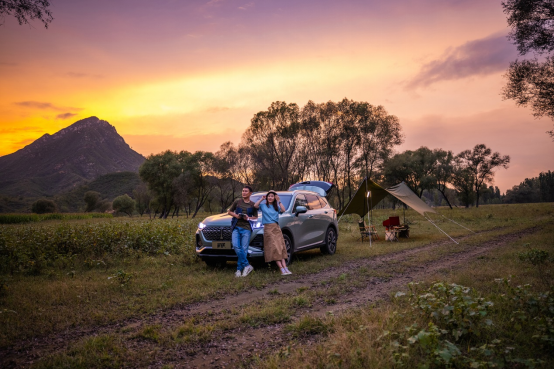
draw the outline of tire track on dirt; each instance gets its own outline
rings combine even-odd
[[[204,345],[193,355],[186,351],[174,351],[166,357],[160,352],[158,360],[151,364],[152,367],[172,365],[176,367],[199,368],[212,368],[235,367],[240,366],[253,355],[261,356],[282,348],[291,342],[283,330],[286,324],[278,324],[264,327],[245,329],[233,332],[232,337],[224,337]],[[326,315],[330,311],[335,314],[373,302],[388,299],[394,289],[405,287],[408,283],[442,271],[454,269],[486,253],[499,248],[539,229],[536,227],[511,234],[504,235],[462,252],[449,254],[434,261],[426,262],[422,266],[409,269],[401,274],[396,274],[390,279],[375,278],[370,280],[366,287],[341,296],[341,303],[330,305],[317,305],[308,310],[297,311],[293,317],[298,318],[307,313],[320,316]],[[405,261],[407,256],[414,253],[401,253],[372,261],[365,266],[379,268],[385,262],[400,262]],[[318,338],[308,338],[302,342],[307,345]]]
[[[399,263],[419,254],[450,244],[451,240],[443,240],[419,247],[374,257],[365,258],[348,262],[340,266],[330,268],[308,275],[293,276],[293,280],[285,280],[270,284],[259,290],[252,289],[233,295],[226,295],[216,300],[196,303],[163,311],[145,318],[130,318],[119,323],[105,326],[81,329],[69,329],[55,334],[24,340],[8,347],[0,348],[0,366],[5,367],[27,367],[37,360],[47,355],[61,351],[82,338],[113,333],[126,329],[138,330],[143,326],[160,324],[164,327],[174,326],[182,323],[188,318],[193,317],[200,312],[210,311],[216,314],[231,307],[244,305],[267,296],[270,290],[278,289],[281,294],[294,293],[298,288],[317,285],[322,281],[336,277],[340,274],[350,272],[362,267],[370,267],[375,269],[392,262]],[[376,291],[363,297],[362,291],[349,296],[348,301],[338,305],[322,307],[322,311],[338,311],[352,307],[361,299],[367,301],[385,298],[393,283],[401,285],[411,281],[422,274],[416,271],[412,271],[408,274],[395,276],[389,281],[377,278],[373,279],[363,291],[373,287]],[[243,345],[252,348],[253,353],[264,350],[256,340],[249,341],[248,337],[251,330],[257,330],[261,333],[271,334],[275,339],[266,343],[279,346],[283,343],[272,330],[283,325],[278,325],[248,330],[238,327],[237,332],[244,341]],[[218,364],[230,363],[222,356],[215,362],[209,362],[210,352],[202,355],[208,362],[181,363],[181,367],[212,367]],[[228,352],[232,347],[225,343],[212,343],[207,349],[219,348],[223,352]],[[511,237],[516,238],[519,234],[535,232],[536,227],[516,233],[504,235],[497,238],[502,240]],[[234,354],[235,360],[243,359],[243,355]],[[301,313],[314,312],[319,313],[316,309],[299,312]],[[468,253],[477,253],[481,248],[475,248]],[[458,239],[460,241],[470,238],[472,234]],[[499,229],[492,229],[477,234],[484,234]],[[469,252],[464,251],[454,255],[463,255]]]

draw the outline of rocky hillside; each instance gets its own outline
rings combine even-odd
[[[4,195],[29,197],[50,196],[75,187],[85,181],[89,181],[108,173],[127,171],[136,172],[145,159],[142,155],[132,150],[111,124],[96,117],[90,117],[76,122],[70,126],[52,135],[46,134],[31,144],[11,154],[0,157],[0,194]]]

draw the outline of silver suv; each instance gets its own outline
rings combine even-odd
[[[331,255],[335,253],[338,235],[338,224],[335,210],[328,203],[326,196],[333,187],[331,183],[319,181],[307,181],[290,186],[289,191],[278,191],[277,193],[286,210],[279,218],[279,224],[282,230],[288,254],[288,264],[292,263],[292,255],[297,252],[319,247],[322,253]],[[221,266],[228,260],[238,260],[231,242],[231,217],[225,213],[209,217],[200,222],[196,234],[196,254],[210,266]],[[260,211],[257,222],[250,221],[252,231],[247,258],[263,258],[264,252],[262,216]],[[256,202],[267,192],[258,192],[251,195],[251,201]]]

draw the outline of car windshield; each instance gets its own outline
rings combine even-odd
[[[288,209],[290,203],[292,198],[292,195],[290,194],[279,194],[280,200],[283,205],[284,205],[285,209]],[[257,195],[252,195],[250,198],[251,201],[256,202],[265,194],[255,194]]]

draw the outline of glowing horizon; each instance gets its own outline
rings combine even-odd
[[[12,153],[47,133],[52,134],[80,119],[93,115],[110,122],[133,148],[145,156],[163,150],[217,150],[220,144],[229,140],[238,143],[252,116],[277,100],[296,103],[302,107],[309,99],[318,103],[346,98],[384,106],[390,114],[398,115],[407,140],[398,150],[415,149],[422,145],[452,150],[456,153],[482,143],[513,158],[510,170],[498,170],[495,183],[503,191],[540,172],[553,169],[554,144],[545,132],[552,128],[552,120],[534,120],[530,111],[501,100],[502,76],[510,61],[518,57],[515,48],[506,39],[507,25],[500,3],[469,0],[452,3],[437,0],[405,1],[401,4],[378,1],[358,2],[307,1],[292,2],[212,0],[184,2],[160,1],[131,1],[80,3],[63,0],[52,0],[54,20],[49,28],[19,26],[9,17],[0,28],[0,40],[6,52],[0,57],[0,72],[3,82],[0,92],[0,156]]]

